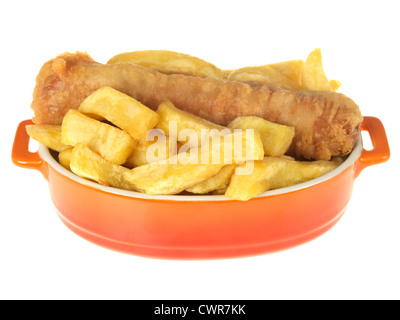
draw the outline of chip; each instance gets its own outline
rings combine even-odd
[[[303,89],[309,90],[330,91],[336,91],[341,83],[335,80],[333,82],[329,82],[327,78],[323,67],[322,60],[321,49],[317,48],[310,53],[307,58],[304,64],[303,73],[303,80],[302,78],[303,85]]]
[[[61,128],[61,140],[65,145],[75,146],[78,144],[85,144],[107,160],[117,164],[121,164],[125,163],[127,159],[132,152],[137,142],[126,132],[118,128],[91,118],[74,109],[70,109],[65,116]]]
[[[59,153],[58,156],[59,163],[65,168],[69,170],[70,170],[70,163],[71,161],[73,148],[69,148]]]
[[[264,152],[266,156],[280,156],[285,154],[289,148],[292,142],[293,138],[295,134],[295,129],[292,127],[271,122],[259,117],[251,116],[247,116],[245,117],[238,117],[228,124],[228,127],[232,129],[253,129],[260,135],[264,148]]]
[[[166,159],[177,153],[181,145],[174,139],[170,139],[169,137],[159,133],[155,141],[147,141],[138,143],[134,149],[124,165],[129,168],[133,168],[153,162]]]
[[[231,133],[231,130],[226,127],[215,124],[185,111],[176,108],[170,100],[166,99],[159,106],[157,112],[159,114],[160,118],[157,128],[161,130],[166,135],[170,137],[175,137],[175,139],[182,143],[186,143],[194,148],[199,147],[203,144],[208,142],[208,138],[207,133],[218,133],[226,134]]]
[[[172,74],[176,73],[194,76],[204,77],[225,78],[225,72],[215,66],[211,63],[199,58],[187,54],[165,50],[145,50],[143,51],[138,51],[122,53],[111,58],[108,62],[109,64],[120,63],[132,63],[146,67],[152,68],[160,72],[167,74]]]
[[[281,188],[298,184],[321,176],[336,168],[341,163],[337,161],[296,161],[286,157],[266,157],[260,161],[254,161],[254,168],[251,174],[245,175],[240,175],[236,173],[241,166],[236,168],[225,194],[227,197],[235,200],[246,201],[259,195],[269,190]]]
[[[296,89],[301,89],[302,77],[304,62],[303,60],[288,60],[290,61],[286,61],[269,64],[267,65],[293,82],[295,85],[291,88]]]
[[[159,116],[158,114],[135,99],[110,87],[106,86],[97,90],[86,98],[81,104],[78,110],[83,113],[98,115],[102,117],[121,129],[128,133],[134,138],[141,141],[145,141],[147,133],[156,126],[159,120]]]
[[[27,125],[26,128],[27,134],[33,139],[41,143],[47,147],[55,151],[60,152],[71,147],[61,141],[61,125]]]
[[[96,182],[102,185],[133,191],[137,191],[137,189],[131,182],[126,180],[124,174],[130,170],[120,165],[117,165],[106,160],[93,151],[87,146],[83,144],[78,144],[73,148],[70,160],[70,170],[79,176]]]
[[[206,194],[217,190],[226,189],[229,184],[232,175],[237,165],[231,164],[232,165],[227,165],[223,167],[213,176],[208,179],[201,182],[193,186],[186,189],[186,191],[196,194]]]

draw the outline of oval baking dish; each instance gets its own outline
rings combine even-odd
[[[25,126],[33,123],[29,120],[22,121],[17,128],[12,153],[12,160],[17,166],[39,170],[48,182],[51,198],[57,213],[65,225],[78,235],[92,242],[107,248],[131,254],[148,257],[170,259],[213,259],[242,257],[263,254],[285,249],[310,241],[328,230],[341,218],[351,197],[354,180],[366,166],[388,161],[390,154],[386,133],[380,120],[374,117],[365,117],[361,129],[369,133],[373,146],[373,150],[364,150],[360,136],[352,152],[342,164],[332,171],[316,179],[289,187],[270,191],[245,202],[231,200],[223,196],[210,195],[200,196],[175,195],[171,196],[154,196],[102,186],[77,176],[60,165],[45,146],[40,145],[39,150],[33,153],[28,151],[29,137],[26,133]]]

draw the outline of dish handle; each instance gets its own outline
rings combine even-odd
[[[37,151],[35,152],[29,152],[29,144],[30,138],[26,131],[26,126],[33,124],[32,120],[24,120],[18,125],[15,136],[11,154],[12,162],[17,166],[25,168],[34,169],[40,171],[47,180],[47,168],[44,162]]]
[[[382,123],[379,119],[375,117],[365,116],[361,125],[361,131],[367,131],[370,137],[372,143],[373,149],[369,150],[363,149],[361,155],[358,160],[356,164],[355,171],[355,177],[358,177],[362,170],[368,166],[377,164],[385,162],[389,159],[390,155],[390,151],[388,141],[384,127]]]

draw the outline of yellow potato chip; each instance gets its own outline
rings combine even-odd
[[[77,110],[70,109],[65,116],[61,128],[61,142],[70,146],[75,146],[80,143],[87,145],[94,151],[109,161],[118,164],[124,164],[137,143],[128,133],[120,129],[110,125],[88,117]]]
[[[125,177],[125,173],[130,171],[129,169],[119,165],[109,162],[92,150],[87,146],[83,144],[77,144],[72,150],[72,152],[70,156],[69,165],[72,172],[79,176],[96,182],[102,185],[123,189],[137,191],[137,188],[129,181]]]
[[[202,59],[187,54],[165,50],[145,50],[143,51],[138,51],[122,53],[111,58],[108,62],[109,64],[125,62],[126,64],[128,62],[155,69],[162,73],[171,74],[175,73],[203,77],[225,78],[225,72],[218,68],[214,65]]]
[[[318,177],[336,168],[341,163],[337,161],[296,161],[286,157],[266,157],[260,161],[254,161],[254,168],[250,175],[239,175],[236,170],[241,169],[239,165],[231,178],[231,181],[226,191],[225,195],[229,198],[242,201],[246,201],[263,193],[269,190],[281,188],[304,182]]]
[[[186,189],[186,191],[196,194],[205,194],[216,190],[220,190],[225,188],[229,185],[230,179],[237,165],[233,164],[225,165],[218,173],[211,177],[197,184]]]
[[[71,147],[65,144],[61,140],[61,125],[27,125],[26,128],[27,134],[33,139],[44,145],[49,148],[58,152],[61,152]]]
[[[276,63],[268,64],[268,66],[287,78],[297,85],[297,88],[293,88],[296,89],[300,89],[301,87],[304,62],[303,60],[288,60],[290,61],[285,61]]]
[[[253,116],[245,116],[241,117],[238,117],[228,124],[228,127],[232,129],[240,129],[244,130],[249,129],[254,129],[260,136],[263,144],[264,150],[265,155],[270,156],[280,156],[286,153],[290,146],[292,142],[293,138],[295,134],[295,129],[294,127],[282,125],[268,121],[262,118]]]
[[[331,91],[336,91],[339,86],[340,82],[336,81],[332,82],[328,81],[323,67],[322,60],[321,49],[317,48],[310,53],[307,58],[304,65],[303,72],[303,77],[302,81],[303,89],[308,90]]]
[[[81,104],[78,110],[79,111],[85,114],[96,115],[108,120],[116,126],[128,133],[134,138],[141,141],[145,140],[147,132],[156,126],[159,120],[158,114],[135,99],[125,94],[110,87],[106,86],[100,88],[87,97]]]
[[[65,168],[69,170],[70,170],[70,163],[71,161],[73,148],[69,148],[59,153],[58,156],[59,163]]]

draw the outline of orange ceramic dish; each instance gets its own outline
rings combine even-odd
[[[25,125],[33,123],[29,120],[21,122],[16,133],[12,154],[12,161],[18,166],[39,170],[48,182],[52,201],[60,218],[73,232],[90,241],[107,248],[136,255],[156,258],[177,259],[211,259],[249,256],[268,253],[289,248],[303,243],[315,238],[328,230],[341,218],[350,199],[354,180],[365,167],[388,160],[390,152],[384,128],[379,119],[372,117],[365,117],[361,129],[369,132],[374,149],[369,151],[363,149],[360,136],[354,149],[347,159],[339,167],[325,175],[313,180],[290,187],[269,191],[257,197],[245,202],[231,200],[223,196],[153,196],[102,186],[79,177],[62,167],[53,157],[47,148],[40,144],[38,152],[32,153],[28,151],[29,137],[26,133]]]

